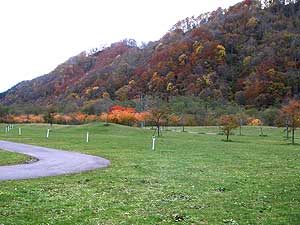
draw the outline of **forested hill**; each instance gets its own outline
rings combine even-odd
[[[105,97],[120,100],[136,99],[142,96],[157,96],[167,100],[174,96],[196,96],[204,100],[212,101],[216,99],[226,102],[234,102],[247,107],[265,108],[274,105],[279,105],[292,98],[300,98],[300,1],[262,1],[246,0],[225,10],[220,8],[213,12],[194,17],[184,19],[173,26],[171,30],[158,41],[149,43],[141,47],[137,46],[134,40],[127,40],[112,44],[110,47],[88,53],[85,52],[71,58],[50,73],[30,81],[24,81],[4,93],[0,94],[0,103],[9,106],[27,105],[50,106],[58,106],[63,111],[75,111],[84,107],[89,104],[93,104]]]

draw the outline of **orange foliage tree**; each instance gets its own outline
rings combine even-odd
[[[300,126],[300,101],[296,101],[294,100],[290,102],[289,105],[283,107],[281,111],[286,118],[288,123],[292,130],[292,144],[295,144],[295,129]]]
[[[129,125],[134,121],[135,121],[135,113],[128,111],[125,110],[123,111],[118,110],[114,110],[110,112],[108,116],[109,120],[109,121],[120,124]]]
[[[238,127],[239,127],[239,125],[237,117],[234,115],[224,115],[219,118],[219,124],[221,125],[221,129],[224,133],[226,136],[226,141],[229,141],[229,136],[232,130]]]
[[[42,115],[36,115],[30,114],[29,116],[28,114],[28,119],[30,123],[44,123],[44,119]]]
[[[108,117],[109,113],[105,112],[101,114],[100,117],[100,121],[108,123],[109,115]]]
[[[100,117],[96,115],[89,115],[78,112],[75,113],[67,114],[68,115],[63,114],[59,114],[57,113],[53,115],[53,122],[59,124],[82,124],[87,122],[91,123],[90,122],[100,121]]]
[[[157,127],[157,132],[158,136],[161,136],[161,133],[160,128],[163,123],[167,118],[169,115],[169,110],[166,108],[152,108],[150,111],[150,115],[148,119],[150,123],[151,123]]]
[[[100,121],[100,116],[94,115],[87,115],[85,119],[85,121],[89,123],[92,122]]]
[[[71,124],[73,122],[73,118],[69,115],[55,114],[54,113],[53,119],[54,123],[61,124]]]
[[[263,131],[263,123],[260,119],[256,118],[252,119],[251,119],[248,125],[253,126],[259,126],[260,128],[260,136],[264,136]]]
[[[178,126],[181,120],[181,117],[178,116],[174,114],[173,114],[169,116],[169,121],[170,125],[177,126]]]
[[[2,117],[3,122],[10,123],[43,123],[45,122],[44,119],[42,115],[35,115],[31,114],[27,115],[15,115],[9,114],[11,115],[8,115],[3,118]]]
[[[76,122],[80,123],[84,123],[87,116],[88,115],[84,114],[78,112],[73,114],[73,118],[74,118]]]
[[[136,122],[139,122],[143,128],[143,126],[144,126],[146,122],[150,120],[150,116],[151,116],[150,112],[146,111],[138,113],[135,114],[135,118]]]
[[[127,108],[120,106],[114,106],[110,109],[109,113],[102,113],[100,117],[100,120],[103,121],[107,121],[107,119],[111,122],[119,124],[129,125],[134,124],[132,123],[136,121],[136,113],[135,109],[131,108]]]

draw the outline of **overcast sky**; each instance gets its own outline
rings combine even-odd
[[[226,8],[242,0],[136,0],[36,0],[2,0],[0,6],[0,92],[5,91],[20,81],[29,80],[52,71],[57,65],[85,50],[105,45],[127,38],[132,38],[140,42],[155,41],[164,35],[177,21],[193,15],[197,16],[202,13],[214,10],[219,7]]]

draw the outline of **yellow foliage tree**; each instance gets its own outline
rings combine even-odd
[[[260,128],[260,136],[264,136],[263,131],[263,123],[260,119],[256,118],[252,119],[251,119],[248,125],[253,126],[259,126]]]
[[[182,66],[186,64],[187,56],[186,54],[182,54],[178,57],[179,65],[181,65]]]
[[[248,21],[246,25],[247,27],[252,28],[256,27],[258,23],[258,21],[255,17],[251,17]]]
[[[226,56],[226,50],[224,46],[222,45],[217,45],[216,53],[217,55],[217,59],[219,62],[223,62]]]

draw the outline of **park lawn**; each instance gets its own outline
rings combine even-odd
[[[51,224],[55,225],[82,224],[86,225],[105,224],[218,224],[300,224],[300,145],[290,145],[290,140],[285,140],[283,129],[264,127],[266,136],[259,137],[259,128],[253,127],[243,128],[243,136],[235,135],[230,137],[231,142],[223,142],[224,136],[219,135],[216,127],[200,127],[186,128],[187,132],[164,132],[162,137],[157,139],[155,152],[151,150],[152,130],[113,125],[105,126],[99,122],[87,125],[75,126],[53,126],[49,139],[45,138],[48,125],[22,125],[22,136],[18,136],[16,129],[7,134],[0,132],[0,139],[81,152],[101,156],[111,160],[112,165],[107,168],[77,174],[19,181],[0,181],[0,224],[9,225]],[[88,130],[90,134],[90,142],[85,144],[85,134]],[[300,144],[300,138],[295,140]]]
[[[31,157],[26,155],[16,153],[12,152],[4,151],[5,150],[0,150],[0,166],[8,165],[12,165],[16,164],[25,163],[26,161],[31,159]]]

